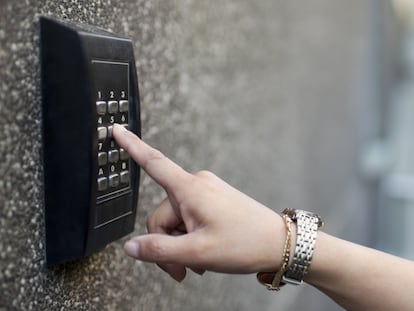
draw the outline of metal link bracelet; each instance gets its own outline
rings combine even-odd
[[[296,241],[293,260],[292,263],[288,266],[286,271],[282,278],[282,282],[297,285],[302,284],[305,276],[308,273],[312,260],[318,229],[322,227],[323,223],[320,217],[316,214],[301,210],[284,209],[283,214],[288,216],[292,221],[296,223],[297,228]]]

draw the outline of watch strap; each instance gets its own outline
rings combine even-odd
[[[323,224],[319,216],[316,214],[301,210],[285,209],[282,213],[288,215],[296,224],[297,228],[297,234],[293,259],[282,278],[282,282],[297,285],[302,284],[304,278],[308,272],[311,264],[318,230]]]

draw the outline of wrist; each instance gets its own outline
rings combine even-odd
[[[257,280],[262,284],[266,286],[268,290],[275,290],[277,291],[281,289],[279,288],[285,284],[280,281],[282,281],[283,275],[288,267],[291,250],[291,244],[292,240],[291,237],[292,229],[291,231],[293,220],[287,215],[283,214],[282,217],[285,227],[286,236],[284,240],[282,257],[281,258],[281,262],[279,266],[276,271],[270,270],[266,270],[266,272],[257,272]]]
[[[268,226],[268,233],[266,235],[266,241],[262,244],[265,250],[267,251],[262,254],[266,254],[262,264],[257,271],[278,271],[282,264],[282,256],[287,235],[286,225],[282,217],[278,213],[274,212],[274,217],[268,219],[269,221]]]
[[[258,281],[264,285],[270,290],[279,290],[281,285],[288,284],[298,285],[302,284],[310,269],[312,262],[316,241],[318,229],[322,227],[323,223],[320,217],[316,214],[301,210],[296,210],[287,208],[282,212],[282,217],[286,225],[286,234],[281,264],[277,272],[261,272],[257,274]],[[293,222],[295,225],[291,226]]]
[[[316,242],[312,265],[305,279],[306,282],[314,286],[324,284],[326,280],[333,277],[335,280],[336,276],[336,273],[343,270],[344,267],[340,265],[336,265],[338,254],[331,251],[334,249],[338,249],[337,245],[342,242],[341,240],[323,232],[318,232],[318,238]],[[347,252],[341,249],[341,257],[345,257]]]

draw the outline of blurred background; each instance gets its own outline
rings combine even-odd
[[[373,144],[366,158],[370,164],[366,167],[379,165],[376,171],[379,175],[379,193],[378,216],[376,227],[376,242],[378,247],[385,250],[407,258],[414,259],[414,247],[411,239],[414,235],[414,231],[411,221],[414,216],[414,168],[413,164],[414,154],[414,142],[412,138],[414,127],[414,94],[413,90],[414,80],[414,1],[404,0],[394,0],[395,11],[399,29],[396,71],[396,75],[392,83],[392,89],[388,97],[388,107],[384,112],[386,123],[384,134],[381,139]]]
[[[43,15],[96,25],[133,39],[141,99],[143,139],[161,150],[189,171],[211,170],[228,182],[276,211],[289,207],[315,211],[323,216],[326,223],[325,231],[346,239],[414,259],[412,219],[414,215],[414,140],[414,24],[413,1],[359,0],[336,1],[328,0],[291,1],[277,0],[173,0],[63,0],[59,1],[29,0],[20,1],[0,0],[0,310],[251,310],[341,310],[328,298],[306,284],[300,288],[286,287],[279,293],[268,292],[257,283],[254,275],[241,276],[207,273],[202,277],[190,273],[182,284],[177,284],[153,265],[134,261],[125,256],[122,248],[125,238],[110,244],[103,251],[81,260],[50,269],[45,266],[44,219],[39,48],[39,16]],[[145,175],[141,178],[136,233],[145,233],[145,218],[164,196],[164,192]]]

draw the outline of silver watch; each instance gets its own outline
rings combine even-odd
[[[282,282],[297,285],[302,284],[305,276],[309,270],[311,263],[315,245],[318,229],[322,227],[323,223],[319,215],[309,212],[301,210],[296,210],[287,208],[282,212],[291,218],[296,223],[297,229],[297,235],[293,259],[282,278]]]

